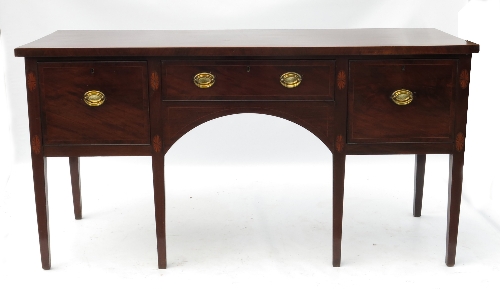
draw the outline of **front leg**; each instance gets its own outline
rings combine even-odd
[[[35,148],[35,152],[32,156],[32,163],[34,187],[36,208],[37,219],[39,239],[40,250],[42,266],[43,269],[47,270],[51,269],[50,246],[49,225],[48,220],[47,186],[46,177],[46,157],[42,156]]]
[[[339,153],[335,153],[333,157],[333,267],[340,267],[341,257],[341,249],[342,229],[343,207],[344,187],[345,165],[345,154]]]
[[[30,134],[31,154],[36,210],[41,260],[43,269],[47,270],[51,268],[50,247],[50,242],[48,216],[47,189],[46,172],[46,159],[44,152],[40,111],[39,92],[38,88],[37,61],[33,58],[25,58],[26,82],[28,104],[29,126]]]
[[[156,223],[157,250],[158,256],[158,269],[166,269],[166,241],[165,218],[165,193],[164,170],[164,155],[160,153],[155,153],[152,157],[153,181],[154,191],[155,217]]]
[[[459,218],[461,199],[463,175],[464,154],[462,150],[461,152],[450,153],[449,164],[450,171],[449,178],[448,207],[447,222],[446,245],[446,255],[445,259],[446,265],[450,267],[454,266],[455,262],[456,251],[458,232]]]

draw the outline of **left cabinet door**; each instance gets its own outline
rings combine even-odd
[[[147,62],[141,61],[93,61],[91,62],[40,62],[38,66],[44,143],[48,145],[76,144],[150,144]],[[85,100],[85,94],[89,92],[89,99]]]

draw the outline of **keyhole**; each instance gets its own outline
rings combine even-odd
[[[94,74],[95,70],[94,72],[94,68],[91,68],[90,72],[92,73],[90,74]]]
[[[405,71],[405,65],[402,66],[402,71]]]
[[[250,72],[250,66],[247,66],[247,72]]]

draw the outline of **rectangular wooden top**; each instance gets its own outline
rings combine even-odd
[[[45,37],[15,49],[15,56],[28,57],[90,57],[113,56],[119,57],[158,56],[183,56],[214,57],[218,56],[233,57],[245,57],[252,56],[267,57],[280,56],[284,57],[305,56],[354,55],[417,55],[440,54],[467,54],[479,52],[479,45],[453,36],[436,29],[418,28],[399,28],[397,29],[342,29],[332,30],[328,29],[308,30],[204,30],[192,31],[188,30],[144,31],[57,31]]]

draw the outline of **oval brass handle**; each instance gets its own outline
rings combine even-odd
[[[280,78],[280,81],[283,86],[288,88],[292,88],[296,87],[301,83],[302,79],[301,75],[297,73],[293,72],[287,72],[283,74],[282,74]]]
[[[203,72],[195,75],[193,80],[196,86],[200,88],[208,88],[212,86],[215,82],[215,77],[213,74],[205,72]]]
[[[406,89],[399,89],[401,90],[397,90],[392,93],[391,98],[394,103],[398,105],[407,105],[412,102],[414,97],[412,92]]]
[[[96,106],[101,106],[104,102],[106,99],[105,95],[102,92],[94,90],[90,90],[92,91],[87,91],[84,95],[84,100],[86,104],[93,107]]]

